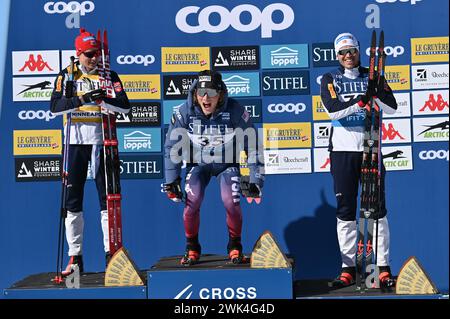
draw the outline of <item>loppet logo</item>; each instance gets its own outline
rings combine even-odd
[[[145,66],[147,66],[154,63],[156,58],[152,55],[144,55],[146,56],[140,55],[135,55],[137,56],[129,55],[119,55],[116,60],[118,64],[142,64]]]
[[[56,155],[60,155],[62,147],[62,139],[61,130],[14,130],[13,134],[14,148],[14,155],[39,155],[43,154]]]
[[[162,72],[198,72],[206,69],[210,69],[210,55],[208,47],[161,47],[161,54]]]
[[[334,47],[334,43],[312,43],[312,50],[313,66],[316,67],[334,66],[338,66],[339,64]]]
[[[143,127],[138,129],[126,128],[119,128],[117,131],[119,142],[119,151],[124,152],[161,152],[161,130],[158,128],[145,128]]]
[[[129,155],[125,154],[120,156],[120,179],[159,179],[163,178],[163,170],[162,166],[163,160],[161,155]]]
[[[395,113],[393,114],[389,114],[383,113],[383,118],[391,118],[406,117],[410,117],[411,115],[411,103],[410,94],[408,93],[394,93],[394,96],[396,100],[397,104],[397,109]]]
[[[385,76],[386,80],[390,87],[393,91],[398,90],[410,90],[410,78],[409,65],[397,65],[393,66],[385,66]]]
[[[384,3],[388,3],[388,4],[397,2],[408,3],[410,2],[412,6],[413,5],[418,4],[416,3],[423,1],[421,0],[377,0],[375,1],[382,4]]]
[[[413,82],[413,89],[417,90],[422,89],[448,89],[449,85],[449,71],[448,64],[434,64],[432,65],[428,65],[412,66]]]
[[[448,90],[435,90],[431,91],[422,91],[412,92],[413,96],[414,115],[424,115],[445,114],[449,114],[449,94]]]
[[[414,138],[414,142],[442,141],[448,142],[449,138],[449,122],[448,117],[427,117],[423,118],[413,118]]]
[[[264,150],[264,157],[268,160],[265,163],[265,174],[286,174],[307,173],[311,173],[312,169],[311,156],[311,149],[297,149],[295,150]]]
[[[189,284],[180,291],[173,299],[190,299],[195,291],[193,299],[255,299],[257,296],[257,291],[256,287],[238,287],[234,288],[230,287],[224,288],[206,288],[194,289],[193,284]]]
[[[284,68],[295,68],[308,67],[308,44],[286,44],[282,45],[271,45],[261,46],[262,62],[262,69],[271,69],[275,68],[279,69]]]
[[[330,119],[322,102],[321,99],[320,95],[313,95],[312,98],[312,107],[313,119],[314,121],[323,120],[330,120]]]
[[[269,104],[268,107],[268,111],[271,113],[282,113],[286,112],[290,113],[294,113],[297,115],[305,111],[307,106],[303,103],[299,103],[293,104],[295,103],[288,103],[284,104],[278,103],[280,104]]]
[[[51,111],[47,110],[48,111],[42,110],[35,111],[33,110],[21,110],[23,111],[19,111],[18,116],[19,119],[24,120],[34,120],[36,119],[40,120],[44,120],[47,122],[56,117]]]
[[[49,50],[45,51],[12,51],[12,61],[13,75],[37,75],[52,74],[56,74],[60,71],[59,54],[59,50]]]
[[[16,182],[33,181],[39,181],[60,180],[61,176],[62,165],[62,161],[60,157],[38,157],[36,158],[15,158],[16,178]]]
[[[263,72],[262,77],[263,75],[262,83],[263,81],[263,95],[267,96],[276,95],[309,95],[310,90],[309,85],[309,71],[291,71],[289,72]]]
[[[320,123],[314,123],[314,143],[315,147],[324,147],[328,146],[331,130],[331,123],[329,122],[322,122]]]
[[[213,66],[215,70],[244,70],[259,69],[259,50],[258,46],[243,46],[239,47],[212,47],[212,56]]]
[[[436,160],[436,159],[440,160],[445,159],[443,160],[449,161],[449,150],[425,150],[420,152],[419,153],[419,158],[422,160]]]
[[[226,85],[229,96],[233,97],[250,96],[260,96],[259,85],[259,73],[255,72],[251,72],[249,73],[231,73],[223,74],[223,81]]]
[[[411,136],[410,119],[393,119],[391,120],[383,120],[382,127],[382,140],[384,144],[393,143],[407,143],[411,142]]]
[[[217,5],[208,6],[202,9],[197,6],[188,6],[183,8],[178,11],[175,18],[176,26],[183,32],[192,34],[202,32],[219,33],[224,31],[231,26],[236,30],[242,32],[249,32],[261,27],[261,38],[272,38],[272,31],[279,31],[284,30],[290,27],[294,21],[294,12],[290,6],[282,3],[275,3],[267,6],[261,12],[259,8],[253,5],[247,4],[239,5],[233,8],[230,12],[227,8]],[[280,11],[283,16],[282,20],[277,24],[272,18],[273,12]],[[245,12],[251,15],[251,21],[245,25],[241,21],[241,15]],[[220,22],[214,26],[210,22],[210,17],[213,13],[219,15]],[[195,24],[189,24],[188,21],[195,22]],[[188,17],[191,15],[196,15],[192,18]]]
[[[410,144],[409,146],[402,146],[382,147],[382,155],[383,163],[387,171],[411,170],[413,169],[412,152]]]
[[[427,38],[411,38],[411,57],[412,63],[437,62],[449,62],[449,37],[429,37]]]
[[[177,100],[186,99],[188,95],[191,86],[193,82],[197,79],[197,75],[165,75],[163,77],[164,95],[164,99],[169,100]]]
[[[87,13],[93,12],[95,8],[94,2],[90,1],[84,1],[80,3],[76,1],[70,1],[68,4],[62,1],[57,2],[48,2],[44,4],[44,11],[49,14],[54,14],[71,13],[75,13],[79,12],[82,17]]]
[[[51,95],[52,95],[53,85],[55,79],[51,77],[14,77],[13,80],[13,101],[50,101]]]
[[[292,148],[311,147],[311,122],[305,122],[303,123],[283,123],[265,124],[263,125],[264,135],[264,148],[272,149],[283,148]]]
[[[130,100],[137,99],[137,100],[156,99],[156,100],[161,98],[161,87],[160,78],[159,74],[149,74],[143,75],[135,74],[131,75],[127,74],[128,75],[120,75],[123,84],[123,88],[126,92],[128,97]]]
[[[117,118],[117,126],[160,126],[161,122],[161,107],[159,102],[132,102],[130,112],[127,114],[122,113],[118,113]]]
[[[385,54],[388,56],[392,56],[395,58],[401,55],[405,52],[405,50],[403,46],[397,46],[393,47],[389,46],[385,46],[384,49]],[[369,56],[370,56],[370,47],[366,49],[366,55]],[[378,47],[376,47],[376,54],[378,57]]]
[[[314,148],[314,172],[330,172],[330,163],[329,152],[327,148]]]

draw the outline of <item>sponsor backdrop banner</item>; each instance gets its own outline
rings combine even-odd
[[[387,62],[386,78],[393,89],[399,105],[399,112],[385,117],[383,125],[383,160],[388,171],[386,183],[388,213],[391,230],[391,265],[395,275],[409,256],[416,255],[440,290],[448,290],[449,277],[448,194],[449,142],[448,0],[346,0],[346,7],[351,9],[351,18],[342,19],[340,1],[270,0],[220,0],[190,1],[136,0],[129,3],[117,0],[35,1],[16,0],[11,2],[10,19],[0,120],[1,178],[0,225],[0,248],[3,257],[0,266],[0,290],[33,273],[54,271],[58,230],[61,184],[62,118],[49,113],[49,102],[57,73],[68,64],[80,26],[94,33],[100,28],[106,28],[110,39],[111,68],[119,74],[133,106],[130,114],[118,118],[121,157],[123,238],[125,246],[140,269],[149,269],[160,257],[183,254],[185,245],[182,217],[182,205],[171,202],[159,190],[164,177],[163,157],[165,133],[174,109],[182,105],[197,71],[212,68],[222,72],[231,97],[238,99],[259,128],[263,137],[267,176],[261,205],[250,205],[241,200],[244,215],[243,242],[245,252],[249,252],[264,229],[272,231],[284,251],[296,259],[295,279],[334,278],[341,267],[336,236],[335,203],[327,144],[331,131],[331,122],[320,101],[320,78],[338,65],[332,42],[340,32],[353,32],[359,40],[362,65],[367,65],[371,30],[385,30]],[[202,205],[200,239],[204,253],[226,254],[227,234],[219,186],[213,177]],[[84,262],[86,271],[105,271],[95,183],[90,179],[86,184],[84,200],[85,222]]]

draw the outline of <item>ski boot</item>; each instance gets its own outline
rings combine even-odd
[[[201,255],[201,246],[198,244],[187,244],[186,247],[186,251],[180,262],[182,264],[180,265],[189,266],[196,264],[199,260]]]
[[[84,272],[83,261],[82,256],[80,255],[78,256],[70,256],[70,258],[67,266],[65,270],[61,272],[62,277],[66,277],[73,273],[76,266],[78,266],[80,274]]]
[[[353,284],[354,284],[355,280],[354,281],[355,273],[355,267],[343,267],[341,271],[341,273],[337,278],[327,284],[330,288],[334,287],[335,288],[340,288],[349,286]]]
[[[389,290],[395,286],[395,280],[392,276],[391,271],[389,266],[379,266],[379,276],[380,288],[383,290]]]
[[[243,250],[240,237],[234,238],[230,237],[229,242],[227,246],[227,249],[229,258],[233,264],[239,264],[246,263],[246,257],[243,255],[242,250]]]

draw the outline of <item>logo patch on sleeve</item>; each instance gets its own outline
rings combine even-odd
[[[115,82],[113,83],[114,89],[114,91],[117,93],[121,92],[123,90],[122,86],[120,82]]]

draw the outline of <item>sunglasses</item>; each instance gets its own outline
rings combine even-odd
[[[99,51],[93,51],[91,52],[83,52],[84,56],[86,56],[88,58],[92,58],[98,56],[99,56]]]
[[[347,49],[343,49],[338,51],[338,54],[342,56],[344,56],[348,53],[350,53],[352,55],[356,54],[358,51],[358,49],[356,48],[349,48]]]
[[[202,97],[206,96],[204,95],[207,94],[208,96],[209,97],[216,97],[219,93],[216,89],[206,88],[198,88],[197,90],[197,94]]]

